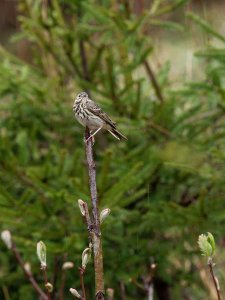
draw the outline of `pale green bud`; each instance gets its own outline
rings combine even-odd
[[[70,288],[69,290],[72,295],[80,299],[82,299],[81,295],[80,295],[76,289]]]
[[[12,247],[12,241],[11,234],[9,230],[5,230],[1,232],[1,238],[4,243],[8,248],[9,249],[13,248]]]
[[[83,251],[82,256],[82,268],[85,269],[87,264],[90,259],[91,253],[91,249],[89,248],[87,248]]]
[[[107,209],[103,209],[100,214],[100,223],[102,224],[105,219],[107,218],[111,211],[109,208],[105,208]]]
[[[73,268],[74,267],[74,263],[69,261],[64,263],[63,264],[62,269],[64,270]]]
[[[46,248],[45,244],[41,241],[37,243],[37,255],[39,260],[41,264],[41,269],[45,269],[47,267],[46,258]]]
[[[45,285],[46,288],[49,293],[51,293],[53,290],[53,285],[49,282],[48,281]]]
[[[31,273],[31,264],[28,262],[27,261],[24,265],[24,269],[25,269],[27,273]]]
[[[85,202],[83,200],[79,199],[78,202],[78,206],[79,204],[80,211],[83,217],[84,215],[85,217],[85,208],[84,210]]]

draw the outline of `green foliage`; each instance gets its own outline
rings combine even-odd
[[[128,138],[128,142],[118,142],[106,134],[99,134],[96,138],[95,148],[100,209],[110,208],[112,212],[103,226],[103,243],[106,287],[114,287],[116,296],[119,300],[121,282],[125,284],[129,300],[140,298],[143,292],[131,283],[130,278],[141,282],[142,276],[147,276],[149,263],[153,260],[157,265],[155,278],[164,282],[170,289],[171,299],[181,299],[184,289],[188,288],[192,299],[204,299],[209,293],[203,289],[201,280],[193,269],[196,263],[197,238],[201,232],[213,231],[216,237],[223,235],[225,188],[224,166],[225,162],[224,146],[225,138],[224,120],[225,98],[224,66],[225,62],[224,45],[219,48],[211,46],[196,53],[203,65],[204,76],[202,80],[180,84],[180,89],[172,88],[170,80],[170,63],[163,65],[154,75],[164,101],[160,102],[155,89],[145,70],[144,63],[150,60],[154,47],[154,41],[149,35],[149,27],[160,26],[167,29],[180,30],[181,26],[164,19],[175,9],[187,1],[153,1],[153,5],[139,16],[134,13],[126,1],[120,5],[110,1],[51,1],[51,6],[44,6],[41,1],[20,0],[20,19],[22,30],[18,37],[29,40],[33,61],[29,64],[19,60],[1,47],[0,74],[0,225],[1,231],[9,229],[25,261],[29,261],[38,282],[42,282],[38,261],[35,255],[36,243],[40,240],[44,241],[48,250],[48,271],[51,276],[54,268],[63,263],[63,255],[67,253],[68,260],[75,261],[75,269],[80,265],[82,252],[88,245],[87,234],[77,203],[78,198],[89,202],[89,193],[83,141],[83,130],[73,118],[72,105],[76,94],[82,90],[90,90],[91,96],[118,122],[118,127]],[[1,244],[0,263],[3,267],[0,273],[0,284],[9,290],[11,299],[33,300],[35,295],[9,251]],[[65,296],[70,299],[68,289],[72,286],[79,287],[79,273],[68,271]],[[211,36],[224,40],[209,24],[192,15],[192,19]],[[85,276],[88,293],[93,295],[93,272],[89,263]],[[59,287],[61,272],[58,270],[54,291]]]

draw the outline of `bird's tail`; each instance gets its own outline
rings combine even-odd
[[[112,129],[108,129],[108,130],[113,136],[119,140],[123,139],[128,140],[124,135],[114,128],[110,128]]]

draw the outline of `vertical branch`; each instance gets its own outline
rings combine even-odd
[[[161,90],[159,86],[155,76],[148,62],[147,61],[146,59],[144,62],[144,65],[145,67],[150,80],[155,91],[155,93],[157,97],[161,104],[164,102],[164,98],[162,94]]]
[[[90,189],[92,206],[92,213],[94,224],[94,229],[99,236],[100,232],[100,224],[99,220],[98,203],[97,194],[96,175],[96,167],[93,156],[92,140],[90,139],[85,143],[86,147],[86,154],[88,170],[89,180]],[[90,134],[89,130],[90,129],[86,128],[85,137],[86,141],[89,138]]]
[[[92,227],[90,232],[93,248],[94,259],[95,277],[95,300],[105,300],[104,293],[104,288],[103,265],[102,244],[101,237],[100,224],[98,208],[97,190],[96,179],[96,166],[94,161],[93,154],[92,140],[87,138],[91,136],[89,130],[86,126],[85,139],[88,140],[85,144],[86,150],[87,165],[88,169],[91,199],[92,207]]]

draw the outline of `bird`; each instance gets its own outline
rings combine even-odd
[[[127,140],[127,138],[121,133],[117,130],[115,122],[111,120],[111,118],[102,110],[98,104],[97,104],[92,100],[91,100],[86,92],[80,92],[76,97],[73,106],[73,111],[75,116],[79,123],[86,127],[86,125],[89,129],[91,134],[86,141],[95,136],[100,130],[104,129],[111,133],[115,138],[119,140],[123,139]]]

